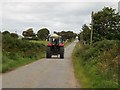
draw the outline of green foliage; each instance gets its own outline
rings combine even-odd
[[[9,31],[6,31],[2,32],[2,35],[10,34],[10,32]]]
[[[94,43],[93,47],[90,48],[87,46],[88,47],[80,45],[79,44],[76,46],[77,48],[73,55],[74,56],[77,63],[79,62],[79,64],[81,67],[81,68],[77,68],[78,70],[77,71],[82,71],[80,70],[78,69],[83,69],[85,76],[87,76],[88,80],[87,82],[87,86],[89,86],[93,88],[116,88],[120,87],[120,84],[117,82],[120,82],[119,79],[119,72],[120,74],[119,68],[120,52],[119,53],[120,49],[120,41],[110,40],[105,40],[101,41]],[[80,80],[83,78],[79,77]],[[90,83],[89,81],[90,79]],[[84,88],[84,85],[83,86]]]
[[[8,32],[10,31],[6,31],[2,32],[2,34],[3,36],[8,35],[11,37],[16,38],[20,37],[17,35],[19,34],[13,33]]]
[[[9,34],[14,38],[18,38],[19,37],[18,34],[14,33]]]
[[[84,42],[85,40],[88,45],[90,42],[90,33],[91,31],[89,27],[85,24],[84,24],[82,28],[83,32],[79,33],[82,34]],[[81,38],[82,40],[82,37]]]
[[[81,54],[81,51],[83,51],[85,49],[81,48],[82,46],[78,42],[73,51],[73,53],[72,53],[72,60],[73,60],[74,72],[75,73],[75,76],[79,82],[80,84],[80,88],[90,88],[90,79],[89,79],[89,76],[87,76],[86,72],[82,65],[83,64],[83,61],[80,55]],[[80,51],[80,50],[82,50]]]
[[[46,40],[47,39],[50,32],[49,31],[47,28],[44,28],[40,29],[37,33],[38,38],[42,40]]]
[[[3,46],[2,49],[3,53],[2,53],[3,55],[2,60],[3,60],[2,64],[4,65],[2,65],[3,69],[2,72],[5,72],[9,70],[13,69],[17,67],[28,63],[38,59],[42,57],[43,57],[43,56],[45,52],[45,45],[41,43],[42,44],[37,43],[33,43],[25,40],[20,40],[11,36],[7,34],[5,35],[3,35],[2,40],[3,38],[2,42]]]

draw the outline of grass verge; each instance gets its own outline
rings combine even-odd
[[[82,86],[82,88],[89,88],[90,87],[89,82],[90,84],[90,81],[86,73],[84,68],[82,66],[82,59],[81,61],[82,58],[80,56],[76,55],[78,51],[81,47],[79,43],[77,43],[74,49],[72,54],[72,58],[74,69],[75,76],[79,82],[80,86]]]
[[[120,52],[120,42],[118,41],[109,40],[105,40],[103,41],[99,41],[101,42],[94,43],[93,47],[90,48],[89,46],[84,46],[79,43],[76,46],[74,50],[72,55],[74,68],[76,78],[78,79],[82,88],[120,88],[120,84],[119,75],[120,71],[119,68]]]
[[[24,58],[19,55],[18,56],[20,57],[15,60],[8,58],[10,57],[4,56],[3,55],[3,59],[4,59],[7,61],[3,63],[2,66],[2,73],[4,73],[15,69],[19,67],[30,63],[38,60],[39,59],[43,58],[45,55],[44,53],[40,53],[42,54],[38,54],[37,57],[31,57],[33,58],[26,57]]]

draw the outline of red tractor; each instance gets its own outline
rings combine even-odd
[[[62,37],[57,35],[58,34],[54,34],[50,36],[48,46],[47,44],[46,58],[51,58],[52,55],[58,55],[56,56],[60,55],[60,58],[64,58],[64,45],[62,41]]]

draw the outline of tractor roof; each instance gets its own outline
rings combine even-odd
[[[60,37],[62,37],[56,34],[52,34],[49,36],[57,39]]]

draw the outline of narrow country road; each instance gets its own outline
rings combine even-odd
[[[74,42],[65,48],[65,57],[64,59],[60,59],[55,56],[54,57],[50,59],[45,59],[47,58],[42,59],[27,65],[23,66],[12,71],[4,74],[2,76],[2,88],[76,88],[78,85],[76,80],[74,76],[74,73],[72,64],[71,55],[74,47],[76,43],[76,41],[74,41]]]

